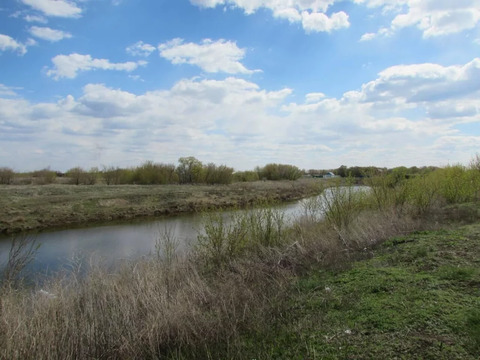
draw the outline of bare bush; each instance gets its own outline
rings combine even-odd
[[[5,167],[1,167],[0,170],[0,184],[11,184],[14,178],[15,173],[14,172],[11,168]]]
[[[36,241],[35,237],[24,234],[11,236],[11,244],[7,261],[2,272],[1,277],[3,287],[16,287],[21,280],[20,274],[25,268],[34,258],[39,246]]]

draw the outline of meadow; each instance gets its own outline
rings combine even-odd
[[[298,180],[238,182],[232,184],[198,185],[187,184],[145,185],[107,185],[102,183],[93,185],[50,184],[42,185],[0,185],[0,233],[15,233],[27,231],[69,227],[95,223],[99,224],[108,222],[162,216],[224,208],[243,207],[259,202],[272,201],[276,202],[296,200],[319,193],[318,179],[298,179]]]
[[[41,287],[25,286],[15,272],[3,278],[0,296],[0,357],[7,359],[210,359],[328,359],[345,358],[368,359],[376,358],[477,359],[480,355],[480,242],[480,164],[477,160],[469,166],[450,166],[413,177],[397,172],[378,174],[363,178],[369,191],[359,191],[351,178],[322,190],[322,197],[305,202],[303,213],[294,224],[287,224],[280,213],[268,206],[256,207],[242,214],[232,214],[228,222],[222,217],[209,214],[205,215],[205,235],[199,236],[196,246],[187,255],[176,252],[176,240],[167,232],[158,238],[156,254],[137,261],[125,262],[114,272],[109,272],[98,265],[93,265],[87,276],[78,276],[76,269],[59,274]]]

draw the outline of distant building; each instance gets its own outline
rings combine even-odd
[[[330,172],[326,173],[328,174],[323,175],[323,178],[333,178],[337,176],[333,173],[331,172]]]

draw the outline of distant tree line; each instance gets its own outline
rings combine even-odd
[[[343,165],[336,169],[323,170],[310,169],[306,173],[313,177],[318,176],[323,176],[329,172],[331,172],[338,176],[343,178],[347,177],[360,178],[377,176],[383,174],[392,174],[397,177],[409,178],[421,174],[425,174],[435,170],[437,167],[418,167],[414,166],[409,168],[402,166],[389,169],[371,166],[363,167],[356,166],[350,167]]]
[[[59,182],[77,185],[93,185],[99,183],[103,183],[107,185],[133,184],[146,185],[175,184],[229,184],[233,182],[248,182],[262,180],[296,180],[304,174],[297,166],[281,164],[268,164],[263,167],[258,167],[251,171],[236,171],[231,167],[209,163],[205,164],[194,157],[180,157],[177,165],[147,161],[139,166],[127,168],[108,166],[102,168],[94,167],[88,170],[81,167],[74,167],[64,173],[53,171],[48,168],[28,173],[16,173],[11,169],[6,167],[0,168],[0,184],[10,184],[14,182],[24,184],[48,184],[55,183],[60,178]]]
[[[147,161],[139,166],[127,168],[105,166],[101,169],[94,167],[88,170],[78,167],[71,168],[65,173],[57,172],[47,168],[29,173],[16,173],[9,167],[0,167],[0,184],[9,184],[13,183],[24,184],[49,184],[58,182],[79,185],[91,185],[99,183],[110,185],[130,184],[147,185],[176,184],[229,184],[233,182],[248,182],[262,180],[295,180],[305,175],[309,175],[313,177],[320,177],[330,172],[341,177],[353,177],[358,178],[371,177],[383,174],[390,174],[395,181],[430,172],[436,169],[435,167],[397,167],[392,169],[373,167],[348,167],[343,165],[336,169],[322,170],[313,169],[306,171],[292,165],[272,163],[247,171],[236,171],[232,168],[225,165],[217,165],[213,163],[204,164],[194,156],[179,158],[177,165]],[[477,164],[480,162],[477,154]]]

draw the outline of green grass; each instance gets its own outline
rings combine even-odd
[[[248,358],[267,359],[397,359],[479,359],[480,352],[480,223],[456,230],[415,233],[409,236],[392,239],[376,249],[373,254],[365,254],[373,258],[354,263],[351,268],[339,271],[315,270],[299,278],[292,287],[290,300],[280,316],[273,321],[268,332],[260,333],[247,337],[246,343]]]

